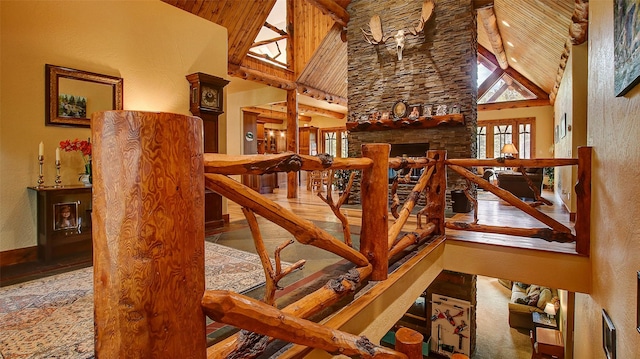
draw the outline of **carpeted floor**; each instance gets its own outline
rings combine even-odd
[[[53,358],[73,359],[78,358],[92,358],[94,354],[93,307],[93,267],[74,271],[6,287],[0,288],[0,359]],[[264,274],[258,255],[234,249],[213,243],[205,242],[205,273],[207,289],[227,289],[242,293],[264,283]]]
[[[494,359],[498,358],[521,359],[531,359],[531,344],[528,331],[511,328],[508,323],[508,303],[512,292],[500,284],[496,278],[477,276],[477,333],[476,350],[471,359]]]

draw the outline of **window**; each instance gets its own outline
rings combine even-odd
[[[486,157],[487,138],[486,134],[487,128],[486,126],[478,126],[477,133],[477,158],[481,159],[485,159]]]
[[[324,152],[334,157],[336,157],[336,132],[324,132]]]
[[[321,129],[321,133],[322,143],[321,153],[326,153],[334,157],[348,157],[348,135],[346,129],[343,127],[339,127],[335,128],[327,128]]]
[[[520,118],[516,119],[509,119],[485,121],[479,121],[477,129],[477,158],[481,159],[486,158],[497,158],[502,157],[501,150],[504,145],[508,143],[513,143],[518,150],[517,158],[524,159],[534,158],[535,150],[533,140],[535,132],[535,118]]]

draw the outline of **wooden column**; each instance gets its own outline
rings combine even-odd
[[[203,124],[200,118],[174,114],[126,111],[107,111],[94,114],[92,120],[93,154],[93,212],[95,355],[100,358],[206,358],[205,318],[201,306],[204,289],[204,199]]]
[[[360,241],[360,252],[365,255],[372,264],[373,268],[371,279],[377,281],[386,279],[388,274],[388,255],[389,247],[387,239],[388,229],[388,164],[390,149],[390,144],[362,144],[362,156],[373,159],[373,164],[371,168],[366,168],[362,171],[361,188],[362,222]]]
[[[434,172],[426,189],[426,201],[428,209],[427,214],[429,218],[429,222],[434,224],[436,227],[434,234],[444,235],[445,231],[445,222],[444,215],[446,199],[447,179],[445,163],[447,155],[447,152],[443,150],[430,150],[426,153],[428,158],[437,160]]]
[[[298,116],[298,108],[297,93],[295,89],[287,91],[287,151],[290,152],[297,153],[298,151],[297,141],[298,133],[298,124],[297,120]],[[287,198],[297,198],[298,182],[298,172],[287,172]]]
[[[408,359],[423,359],[422,349],[423,339],[423,335],[416,331],[405,327],[399,328],[396,333],[396,337],[395,350],[404,354],[407,355]]]
[[[591,175],[592,147],[578,147],[578,181],[575,187],[577,205],[575,226],[576,234],[576,249],[577,253],[588,257],[590,253],[590,226],[591,204]]]

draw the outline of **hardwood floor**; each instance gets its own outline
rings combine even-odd
[[[530,228],[543,228],[545,225],[514,207],[501,200],[491,193],[479,191],[478,198],[478,224]],[[518,237],[496,234],[454,230],[446,229],[447,238],[465,241],[487,243],[512,247],[527,248],[566,253],[576,253],[575,243],[568,243],[548,242],[542,239]],[[265,196],[306,219],[318,221],[338,221],[328,206],[313,192],[301,186],[298,192],[298,198],[292,199],[286,199],[286,189],[277,189],[271,194],[266,194]],[[569,213],[550,191],[544,191],[542,196],[552,202],[552,206],[543,205],[536,208],[542,212],[573,229],[573,224],[569,219]],[[348,219],[351,226],[360,227],[362,219],[362,211],[354,206],[344,206],[342,210]],[[229,203],[230,227],[235,221],[244,220],[240,207],[234,203]],[[473,222],[473,211],[468,213],[458,213],[446,221]],[[416,216],[411,216],[402,230],[412,231],[416,224]],[[338,194],[334,192],[333,199],[337,202]],[[393,217],[389,215],[392,224]],[[322,194],[326,196],[326,189]]]

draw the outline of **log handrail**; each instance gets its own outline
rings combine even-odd
[[[406,355],[391,349],[375,345],[365,337],[361,337],[324,326],[286,313],[257,300],[230,291],[217,290],[213,291],[206,291],[202,300],[202,307],[207,316],[217,321],[243,328],[252,328],[253,332],[294,343],[324,350],[328,352],[350,356],[360,356],[368,358],[390,358],[407,359]]]
[[[518,167],[541,168],[546,167],[569,166],[578,165],[578,159],[572,158],[548,158],[546,159],[449,159],[445,161],[445,165],[457,165],[463,167],[513,167],[520,168]]]

